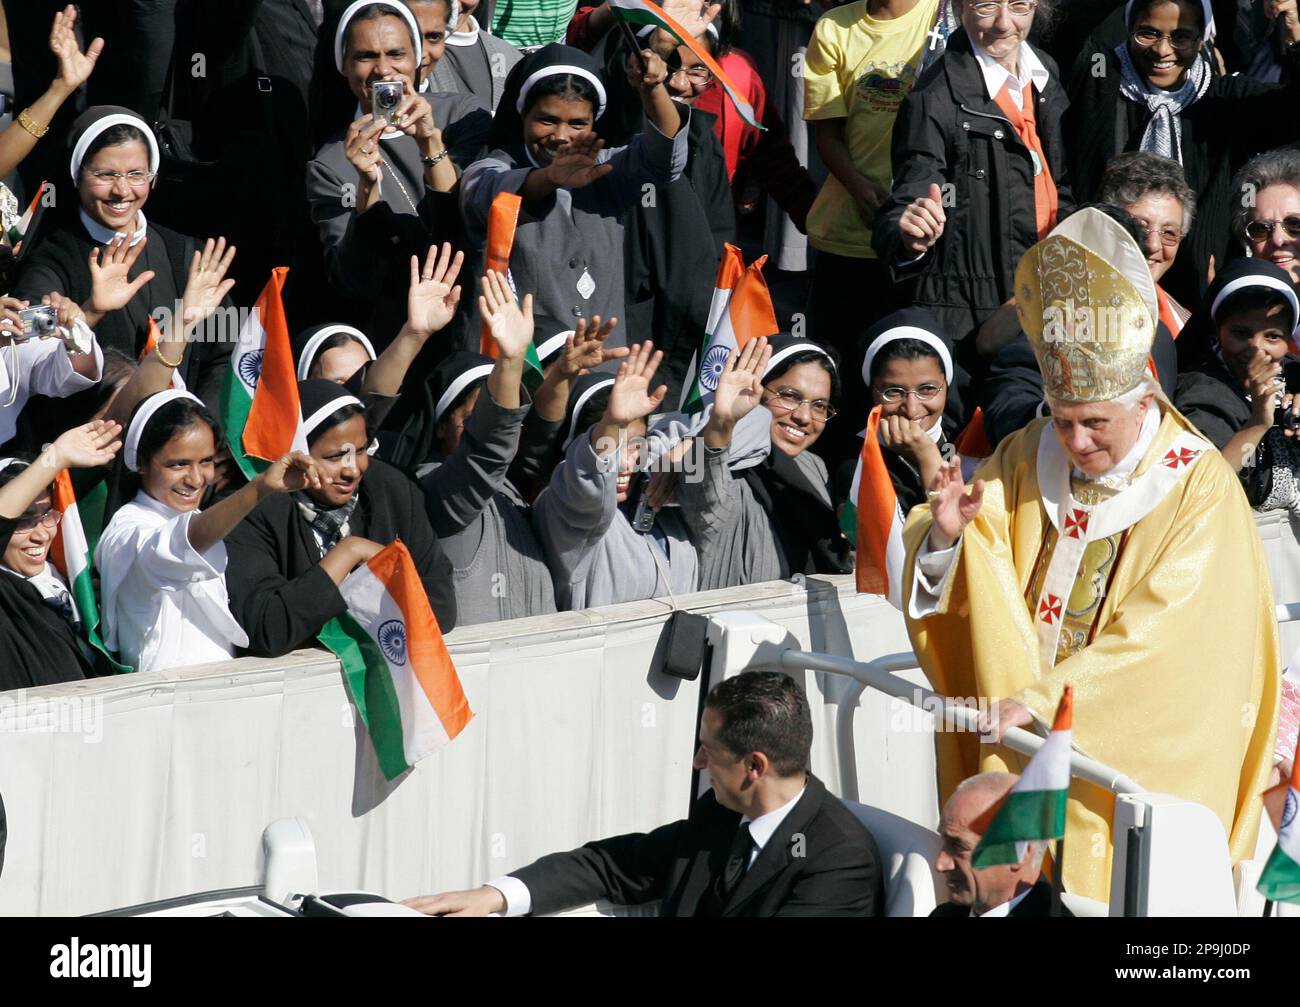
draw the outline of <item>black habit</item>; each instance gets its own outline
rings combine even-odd
[[[323,624],[347,611],[340,590],[320,566],[321,552],[311,528],[290,494],[278,494],[263,501],[226,539],[228,555],[227,582],[231,610],[250,638],[248,653],[277,658],[296,648],[312,645]],[[430,527],[423,495],[415,484],[392,466],[372,458],[358,490],[359,500],[349,522],[351,534],[386,545],[400,537],[410,551],[441,629],[445,633],[455,627],[457,615],[452,568]]]

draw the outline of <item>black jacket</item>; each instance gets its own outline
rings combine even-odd
[[[1051,916],[1051,883],[1045,880],[1039,880],[1033,887],[1023,900],[1009,911],[1009,917],[1018,917],[1037,918]],[[958,905],[951,902],[940,903],[930,914],[931,917],[946,918],[970,917],[970,907]],[[1062,904],[1060,915],[1064,917],[1073,917],[1073,913]]]
[[[1162,285],[1182,304],[1199,304],[1207,287],[1207,268],[1212,255],[1219,267],[1240,248],[1240,241],[1230,233],[1230,219],[1236,196],[1231,190],[1232,173],[1254,154],[1300,140],[1300,122],[1294,113],[1300,96],[1300,74],[1294,73],[1294,58],[1285,67],[1290,82],[1284,87],[1262,83],[1243,76],[1213,76],[1203,97],[1180,115],[1182,164],[1185,177],[1197,200],[1194,223]],[[1069,88],[1071,108],[1065,119],[1070,175],[1077,197],[1085,202],[1097,199],[1105,166],[1116,154],[1137,149],[1152,113],[1122,96],[1120,62],[1108,48],[1098,54],[1104,62],[1083,61]]]
[[[1244,390],[1217,356],[1210,356],[1195,368],[1181,373],[1173,400],[1176,408],[1208,439],[1219,449],[1223,449],[1241,429],[1250,422],[1253,407]],[[1283,373],[1288,391],[1294,394],[1300,393],[1300,358],[1289,354],[1283,359]]]
[[[148,335],[147,319],[155,309],[165,308],[174,314],[186,286],[191,259],[198,246],[195,239],[149,220],[146,246],[129,273],[132,279],[149,269],[156,274],[124,309],[108,313],[94,330],[102,349],[114,348],[134,360],[145,346]],[[92,249],[99,247],[83,227],[74,207],[61,207],[62,215],[22,261],[12,294],[38,304],[45,294],[56,291],[83,305],[89,300],[93,286],[87,259]],[[231,340],[235,334],[227,316],[235,306],[228,296],[217,313],[206,324],[206,330],[187,345],[179,371],[188,389],[201,398],[214,412],[219,408],[221,387],[229,367]]]
[[[0,570],[0,692],[81,680],[96,674],[95,664],[89,658],[88,647],[80,641],[72,624],[44,600],[40,592],[23,577],[5,570]],[[0,517],[0,554],[7,547],[19,519]]]
[[[320,551],[312,531],[290,494],[278,494],[264,501],[227,536],[227,581],[230,609],[249,636],[248,653],[277,658],[298,647],[310,646],[325,623],[347,611],[338,588],[320,566]],[[407,545],[421,578],[432,609],[444,634],[456,625],[457,613],[452,568],[430,527],[422,492],[408,477],[380,460],[372,459],[359,489],[360,499],[349,523],[352,534],[386,545],[399,538]]]
[[[917,275],[916,305],[933,311],[945,334],[959,345],[1011,296],[1015,267],[1024,253],[1038,241],[1033,196],[1033,165],[1030,152],[996,104],[987,97],[982,73],[966,32],[960,30],[950,38],[945,55],[924,72],[902,105],[894,127],[892,143],[893,186],[873,223],[873,246],[880,258],[894,269],[896,278]],[[1068,102],[1053,60],[1035,50],[1052,77],[1042,94],[1035,91],[1037,128],[1058,192],[1060,220],[1074,208],[1060,123]],[[898,221],[910,202],[927,194],[931,183],[953,186],[945,192],[946,227],[940,239],[915,266],[898,268],[912,256],[904,250]]]
[[[695,802],[690,818],[660,827],[649,834],[629,834],[592,842],[574,851],[549,855],[512,874],[529,888],[533,914],[547,914],[602,899],[629,906],[659,899],[662,917],[709,915],[713,880],[721,875],[741,816],[720,806],[711,791]],[[853,814],[810,773],[804,794],[777,829],[721,909],[721,915],[740,917],[802,916],[882,916],[884,899],[880,859],[874,840]]]

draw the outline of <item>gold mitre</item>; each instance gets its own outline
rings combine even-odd
[[[1021,325],[1031,343],[1043,377],[1046,396],[1065,402],[1098,402],[1111,400],[1134,388],[1143,378],[1158,322],[1158,296],[1143,253],[1124,226],[1100,210],[1092,207],[1075,212],[1023,256],[1016,270],[1014,294]]]

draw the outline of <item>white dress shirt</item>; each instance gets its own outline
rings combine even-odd
[[[1021,43],[1017,61],[1017,75],[1013,74],[972,41],[972,48],[980,66],[989,99],[993,102],[1008,80],[1013,84],[1008,90],[1009,96],[1018,109],[1023,110],[1023,87],[1030,82],[1041,95],[1050,80],[1050,74],[1042,62],[1027,43]]]
[[[981,914],[972,909],[970,913],[971,917],[989,918],[994,917],[1008,917],[1010,913],[1034,889],[1026,888],[1010,900],[992,908]]]
[[[188,526],[200,511],[179,512],[140,491],[134,499],[116,512],[100,539],[94,558],[101,575],[102,615],[105,644],[139,672],[228,660],[237,646],[247,646],[248,638],[229,610],[224,576],[227,560],[225,544],[219,541],[200,554],[188,540]]]
[[[751,868],[781,824],[805,793],[806,787],[801,789],[789,802],[774,810],[752,819],[748,816],[743,816],[737,827],[749,823],[751,839],[753,843],[746,869]],[[500,891],[506,901],[505,916],[511,917],[525,915],[531,910],[531,893],[522,881],[510,874],[488,881],[487,885]]]
[[[947,581],[955,568],[961,544],[961,537],[952,547],[939,551],[931,551],[928,535],[919,548],[913,570],[913,589],[907,612],[914,619],[921,619],[937,613]],[[1136,442],[1122,460],[1110,469],[1098,476],[1088,476],[1074,469],[1072,474],[1076,477],[1113,488],[1122,488],[1139,464],[1159,430],[1161,418],[1160,408],[1153,404],[1147,410]],[[1055,436],[1050,427],[1044,429],[1041,436]]]

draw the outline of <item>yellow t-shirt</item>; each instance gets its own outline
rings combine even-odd
[[[892,180],[890,152],[892,131],[899,108],[914,83],[930,41],[929,34],[937,15],[940,0],[922,0],[907,14],[892,20],[875,20],[868,15],[866,0],[860,0],[826,13],[818,21],[806,53],[804,72],[806,121],[844,117],[846,142],[855,166],[864,176],[888,190]],[[844,256],[874,258],[870,228],[862,219],[855,200],[834,176],[829,174],[807,218],[808,239],[815,248]]]

